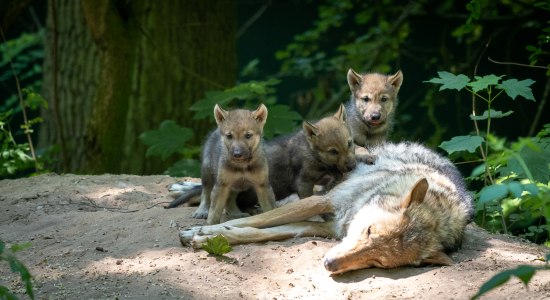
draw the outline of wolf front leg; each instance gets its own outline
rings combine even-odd
[[[333,207],[329,197],[326,195],[324,196],[313,196],[299,200],[260,214],[244,218],[230,220],[221,224],[209,226],[199,226],[186,229],[180,231],[180,240],[183,245],[187,245],[192,244],[195,236],[203,236],[206,234],[198,234],[203,231],[214,232],[225,230],[224,228],[232,228],[236,227],[241,228],[247,227],[260,228],[266,228],[305,221],[309,218],[320,214],[333,212]],[[196,239],[202,239],[198,237]]]
[[[334,237],[334,234],[332,222],[309,222],[305,221],[266,228],[240,227],[230,226],[222,224],[201,227],[199,231],[185,230],[180,233],[180,240],[183,245],[189,245],[195,248],[199,248],[210,239],[220,234],[224,236],[228,241],[232,245],[258,242],[273,241],[297,237],[315,236],[318,237]]]
[[[212,189],[210,206],[208,214],[207,223],[208,225],[219,224],[220,222],[223,211],[229,199],[228,199],[230,195],[231,189],[228,183],[222,182],[217,182]]]
[[[256,193],[260,207],[261,207],[263,212],[266,212],[272,210],[275,206],[275,196],[272,188],[266,177],[266,182],[264,183],[259,184],[256,188]]]

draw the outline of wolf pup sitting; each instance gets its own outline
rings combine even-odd
[[[353,142],[350,130],[346,121],[346,113],[342,104],[333,116],[326,117],[313,124],[307,121],[303,121],[303,130],[292,135],[279,137],[268,142],[266,149],[269,163],[270,181],[278,201],[294,193],[298,194],[299,198],[304,198],[313,195],[313,189],[315,184],[327,174],[339,180],[346,172],[351,171],[356,165]]]
[[[403,75],[401,71],[397,71],[394,75],[389,76],[376,73],[359,74],[350,68],[347,74],[347,79],[351,92],[351,99],[346,105],[346,110],[353,135],[354,141],[358,146],[369,148],[372,146],[385,142],[392,128],[395,110],[398,103],[398,93],[403,81]]]
[[[263,147],[262,133],[268,114],[267,108],[263,104],[254,111],[239,109],[226,111],[216,105],[214,109],[214,115],[218,128],[210,134],[202,150],[201,175],[202,185],[201,202],[193,217],[198,218],[207,218],[207,224],[219,224],[224,208],[229,215],[236,214],[240,216],[234,200],[239,193],[253,188],[258,197],[259,204],[264,212],[273,209],[275,200],[273,191],[269,183],[269,177],[268,164]]]
[[[291,238],[298,236],[335,237],[343,241],[330,249],[323,259],[324,266],[330,272],[335,274],[369,267],[390,268],[408,265],[417,266],[427,264],[450,265],[454,261],[446,254],[458,249],[462,243],[465,227],[473,218],[473,201],[466,189],[461,175],[449,160],[418,144],[413,143],[387,144],[372,149],[377,158],[375,165],[360,164],[350,173],[348,178],[323,196],[315,195],[254,216],[229,221],[219,225],[194,227],[179,232],[181,244],[198,247],[209,238],[222,233],[233,244],[258,242]],[[326,222],[306,222],[309,217],[326,213],[334,214],[333,220]]]
[[[315,184],[327,174],[336,181],[342,178],[343,174],[352,170],[356,165],[353,141],[349,127],[346,122],[346,114],[343,104],[335,114],[324,118],[313,124],[304,120],[302,130],[293,134],[278,137],[269,141],[265,145],[266,155],[268,159],[270,183],[275,194],[275,199],[280,200],[294,193],[298,194],[299,198],[304,198],[313,195],[313,189]],[[184,192],[167,207],[174,207],[189,201],[203,190],[200,184],[189,182],[185,182],[178,184],[174,184],[172,189]],[[254,191],[250,190],[238,195],[238,202],[247,205],[256,203]]]

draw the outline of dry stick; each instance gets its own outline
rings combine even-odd
[[[31,153],[31,155],[35,165],[35,171],[38,172],[39,166],[36,157],[32,140],[29,130],[30,126],[29,124],[21,90],[20,82],[14,67],[10,56],[9,61],[10,67],[16,82],[17,91],[21,109],[23,116],[24,123],[26,127],[25,134],[27,137]],[[0,26],[0,33],[3,41],[7,46],[7,42],[4,35],[3,29]]]
[[[258,10],[253,16],[249,18],[243,26],[237,31],[236,36],[237,39],[240,38],[253,23],[256,22],[267,9],[271,4],[270,0],[263,5]]]
[[[538,124],[542,114],[542,112],[547,101],[547,99],[550,93],[550,77],[546,83],[545,88],[542,99],[539,103],[538,108],[528,133],[528,136],[533,136],[535,132],[537,124]],[[488,57],[488,60],[496,64],[514,65],[524,67],[535,68],[549,70],[550,68],[542,66],[537,66],[518,63],[512,62],[506,62],[496,61]]]

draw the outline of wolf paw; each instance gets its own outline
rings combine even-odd
[[[208,210],[203,210],[199,208],[192,214],[192,217],[196,219],[207,219],[208,217]]]
[[[180,241],[183,246],[190,246],[194,248],[200,248],[202,244],[207,242],[208,239],[213,238],[218,234],[222,234],[226,235],[237,228],[237,227],[218,224],[217,225],[205,226],[200,226],[188,228],[183,230],[179,232]]]

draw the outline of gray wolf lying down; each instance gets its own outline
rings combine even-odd
[[[325,195],[309,197],[254,216],[231,220],[221,224],[195,227],[183,230],[179,233],[182,244],[197,247],[213,236],[223,234],[231,244],[238,244],[277,240],[301,236],[334,237],[342,241],[334,247],[324,256],[324,265],[327,270],[335,274],[357,269],[374,267],[389,268],[408,265],[417,266],[426,264],[449,265],[454,263],[447,254],[461,247],[465,227],[473,218],[473,207],[472,198],[465,188],[462,177],[451,161],[416,143],[383,144],[373,150],[377,158],[374,165],[359,164],[346,180],[335,187]],[[327,222],[312,222],[307,219],[320,214],[330,214]]]

